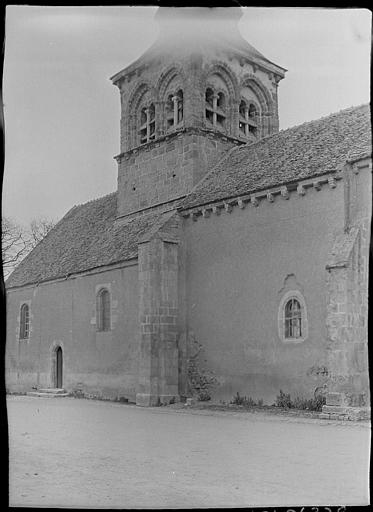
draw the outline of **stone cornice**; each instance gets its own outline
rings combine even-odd
[[[294,193],[301,196],[305,195],[310,188],[320,192],[322,187],[327,186],[332,189],[337,186],[337,181],[342,180],[342,175],[340,171],[328,171],[327,173],[315,177],[279,185],[238,196],[223,199],[193,207],[184,209],[180,206],[178,209],[179,214],[184,217],[190,217],[196,221],[200,217],[208,218],[211,213],[218,215],[223,211],[227,213],[231,213],[234,207],[244,208],[248,205],[257,207],[262,200],[266,201],[270,203],[276,203],[277,199],[289,200]]]
[[[9,287],[5,287],[7,292],[16,291],[20,289],[34,288],[40,285],[45,285],[52,284],[58,282],[74,279],[88,275],[94,275],[123,268],[137,265],[137,257],[131,259],[119,261],[108,265],[104,265],[99,267],[95,267],[79,272],[75,272],[69,273],[64,276],[59,276],[53,277],[46,279],[28,283],[16,286]]]
[[[146,151],[149,151],[158,146],[161,142],[180,137],[185,134],[200,135],[216,138],[220,140],[232,142],[237,145],[242,145],[247,144],[247,140],[242,140],[217,131],[204,128],[192,127],[184,127],[161,136],[156,139],[145,144],[140,145],[114,156],[114,159],[119,163],[123,158],[128,158],[134,154]]]

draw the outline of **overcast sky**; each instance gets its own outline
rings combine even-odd
[[[140,56],[156,38],[159,29],[153,19],[156,7],[54,7],[8,6],[6,13],[6,32],[3,89],[5,124],[5,169],[3,183],[3,214],[27,224],[32,218],[43,216],[59,219],[73,206],[116,190],[117,165],[112,156],[119,154],[119,91],[108,79]],[[371,13],[365,9],[246,8],[239,24],[241,34],[270,60],[289,70],[279,86],[279,104],[280,130],[351,106],[370,102],[370,85]]]

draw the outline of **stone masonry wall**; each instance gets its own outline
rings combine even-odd
[[[179,132],[125,153],[119,160],[118,187],[118,216],[120,216],[180,197],[189,192],[192,188],[203,176],[234,144],[231,139],[207,133],[200,133],[196,130]]]
[[[143,240],[139,245],[139,284],[140,296],[139,309],[140,331],[140,351],[138,385],[136,400],[137,405],[146,406],[152,406],[179,400],[178,387],[178,350],[177,345],[178,325],[178,242],[177,235],[179,224],[176,215],[166,226],[147,240]]]
[[[327,318],[328,366],[329,375],[327,405],[333,406],[369,406],[368,354],[367,333],[367,318],[368,306],[367,302],[368,290],[368,277],[367,252],[369,241],[369,222],[365,221],[361,226],[354,242],[348,263],[342,266],[329,267],[327,276],[328,300]]]
[[[345,174],[345,232],[336,240],[331,260],[327,266],[327,278],[328,300],[326,324],[327,329],[328,391],[326,404],[323,408],[323,417],[348,415],[354,417],[370,405],[369,375],[368,368],[368,333],[367,329],[368,313],[368,281],[370,238],[370,223],[371,199],[367,196],[365,191],[370,189],[370,171],[367,165],[363,172],[356,172],[348,167]],[[351,408],[363,408],[355,413]]]

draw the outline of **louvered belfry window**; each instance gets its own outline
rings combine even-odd
[[[286,304],[285,309],[285,338],[290,339],[290,338],[294,339],[301,338],[302,334],[302,313],[300,304],[298,300],[292,297]]]
[[[226,100],[225,96],[223,92],[215,92],[212,88],[208,87],[205,93],[205,115],[208,127],[210,125],[219,128],[224,128],[226,119]]]
[[[110,292],[106,289],[101,289],[97,296],[97,331],[110,331]]]
[[[27,339],[29,336],[29,308],[28,304],[24,304],[21,306],[20,317],[20,339]]]
[[[255,136],[257,135],[257,119],[258,113],[255,105],[242,99],[239,108],[239,131],[241,136],[249,137],[250,133]]]

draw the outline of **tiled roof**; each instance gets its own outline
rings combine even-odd
[[[112,193],[106,196],[72,208],[20,264],[9,277],[6,283],[7,288],[52,279],[127,260],[137,257],[137,244],[139,239],[160,220],[163,214],[153,212],[132,216],[118,224],[114,223],[116,215],[117,201],[117,193]]]
[[[297,180],[316,176],[332,170],[336,170],[348,160],[354,160],[371,155],[371,134],[369,105],[363,105],[358,107],[350,108],[317,120],[305,123],[262,139],[257,142],[233,148],[201,181],[181,204],[184,209],[250,193]]]
[[[348,109],[336,114],[289,129],[250,145],[236,147],[212,169],[181,204],[184,209],[221,199],[238,196],[258,190],[317,175],[336,169],[348,160],[354,160],[371,154],[371,140],[369,106],[364,106]],[[162,225],[168,215],[156,210],[145,213],[141,212],[115,223],[117,209],[117,196],[116,192],[71,209],[61,220],[19,265],[6,281],[7,288],[45,281],[136,258],[138,251],[138,244],[148,232],[152,232]]]

